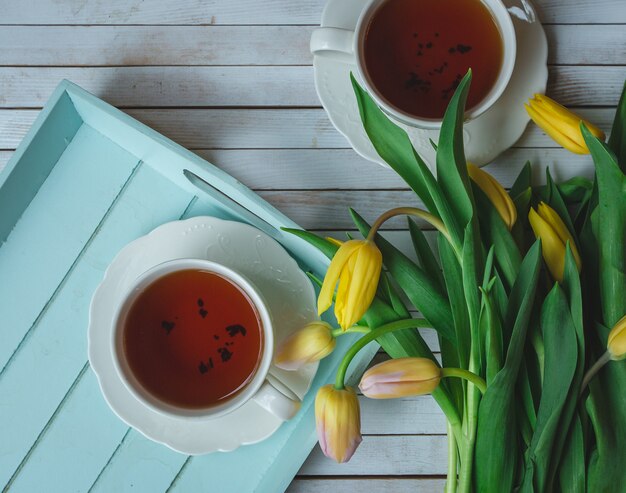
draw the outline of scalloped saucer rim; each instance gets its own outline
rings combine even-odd
[[[314,289],[308,277],[278,242],[259,230],[246,224],[204,216],[166,223],[125,246],[112,261],[92,298],[88,334],[89,361],[95,373],[107,404],[118,417],[150,439],[181,453],[195,455],[219,451],[225,452],[234,450],[240,446],[259,442],[271,436],[283,422],[251,400],[226,416],[201,420],[168,417],[154,412],[134,397],[113,370],[113,356],[108,341],[113,328],[112,309],[119,300],[129,282],[158,263],[177,258],[206,258],[223,263],[247,276],[263,292],[277,327],[276,338],[277,343],[305,323],[317,319]],[[288,387],[301,398],[308,391],[319,365],[315,362],[296,372],[288,372],[272,367],[269,373]]]

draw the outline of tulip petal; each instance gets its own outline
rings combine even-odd
[[[331,385],[326,385],[319,390],[315,402],[316,426],[321,450],[327,456],[339,462],[345,462],[350,459],[361,441],[360,426],[360,413],[358,400],[356,394],[352,388],[336,389]]]
[[[364,395],[370,398],[379,399],[385,399],[419,395],[431,393],[439,384],[441,377],[441,371],[435,362],[427,358],[408,357],[389,360],[374,366],[365,372],[359,386]]]
[[[318,314],[320,315],[328,309],[332,304],[332,299],[335,287],[345,264],[353,253],[359,246],[360,242],[357,240],[350,240],[342,245],[335,254],[330,264],[324,279],[323,284],[318,297]]]
[[[569,230],[556,211],[549,206],[545,202],[540,202],[538,209],[538,213],[552,228],[560,238],[564,245],[569,241],[571,250],[579,272],[580,272],[582,263],[573,237]]]
[[[546,119],[544,115],[538,112],[535,104],[531,100],[531,105],[526,104],[525,107],[532,120],[541,128],[554,140],[564,148],[578,154],[588,154],[589,152],[586,147],[582,147],[576,142],[564,135],[550,122]]]
[[[507,192],[495,178],[475,165],[468,162],[467,168],[471,179],[477,184],[490,200],[496,209],[509,230],[511,230],[517,219],[517,212],[514,204]]]
[[[617,322],[609,334],[607,345],[608,350],[611,355],[611,359],[616,360],[620,360],[626,358],[626,315]]]
[[[541,239],[542,245],[542,255],[549,270],[553,278],[562,283],[565,263],[565,245],[558,235],[546,221],[531,207],[528,218],[534,232],[536,237]]]
[[[344,330],[350,328],[343,323],[345,317],[345,309],[348,298],[348,295],[352,281],[357,258],[357,254],[353,254],[344,267],[341,274],[335,302],[335,308],[334,310],[335,316],[340,326]]]
[[[336,340],[332,334],[332,327],[324,321],[316,321],[310,323],[290,336],[277,347],[274,362],[276,366],[282,369],[291,371],[299,369],[308,364],[320,360],[332,352],[336,344]]]
[[[338,321],[344,330],[357,323],[368,309],[376,293],[382,266],[382,255],[380,251],[373,242],[367,241],[361,247],[358,252],[353,274],[348,293],[348,298],[343,313],[343,320]]]
[[[548,111],[564,122],[567,123],[569,128],[576,131],[576,138],[570,137],[575,141],[579,142],[582,147],[586,147],[580,128],[580,123],[584,122],[587,127],[593,135],[605,141],[605,135],[603,131],[593,124],[576,113],[568,109],[557,102],[546,96],[541,94],[536,94],[535,99]]]

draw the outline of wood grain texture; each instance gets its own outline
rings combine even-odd
[[[198,155],[222,169],[255,190],[284,190],[355,189],[359,190],[374,189],[407,189],[405,182],[392,171],[362,158],[351,149],[214,149],[195,151]],[[545,183],[545,168],[549,167],[553,177],[560,181],[576,176],[592,177],[590,156],[576,155],[559,148],[512,148],[498,157],[496,161],[484,168],[506,187],[511,187],[524,162],[531,161],[534,172],[533,177],[536,184]],[[4,166],[14,151],[0,151],[0,171]]]
[[[305,2],[294,2],[290,0],[268,0],[261,2],[250,0],[179,0],[175,2],[168,0],[66,0],[62,2],[33,0],[14,1],[10,0],[0,0],[0,10],[3,14],[2,22],[8,24],[211,24],[317,24],[326,0],[313,0]],[[626,12],[622,0],[600,0],[593,2],[586,0],[534,0],[543,22],[552,23],[626,23]]]
[[[317,445],[297,475],[304,476],[316,476],[323,475],[351,476],[366,475],[370,476],[387,475],[442,475],[446,473],[447,464],[446,437],[442,435],[428,436],[430,435],[400,436],[389,435],[385,436],[364,436],[361,444],[350,461],[342,464],[338,464],[323,455]]]
[[[188,66],[232,65],[310,65],[313,59],[309,51],[309,41],[313,27],[305,26],[0,26],[0,66],[147,66],[151,65]],[[620,25],[596,26],[592,25],[580,26],[556,25],[546,27],[549,45],[549,63],[584,65],[622,64],[626,62],[626,30]]]
[[[287,110],[269,109],[135,109],[126,111],[132,116],[189,149],[287,149],[348,148],[349,144],[344,137],[335,130],[323,109],[291,109]],[[0,110],[0,150],[14,149],[25,135],[38,114],[37,110],[9,110]],[[556,144],[534,125],[529,125],[521,138],[514,146],[529,148],[556,148]],[[608,132],[615,113],[615,108],[581,108],[578,113]]]
[[[379,479],[375,478],[361,479],[344,479],[340,478],[332,479],[300,478],[296,478],[285,493],[323,493],[329,491],[336,493],[352,493],[356,492],[379,493],[432,493],[436,491],[443,491],[445,484],[445,479],[407,479],[397,478]]]
[[[61,79],[68,79],[115,106],[126,107],[173,107],[320,107],[314,86],[312,66],[267,66],[260,67],[222,66],[215,67],[0,67],[0,108],[37,108],[43,105]],[[620,66],[605,67],[585,66],[551,66],[548,90],[549,95],[568,106],[616,106],[626,74],[626,67]],[[598,77],[598,70],[602,70],[602,77]]]

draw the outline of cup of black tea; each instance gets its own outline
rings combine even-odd
[[[115,324],[111,344],[117,373],[129,391],[140,401],[159,414],[181,418],[212,418],[224,415],[252,400],[282,420],[290,419],[300,408],[300,400],[293,392],[268,375],[273,355],[274,335],[271,315],[261,294],[250,281],[228,267],[207,260],[195,259],[179,259],[160,264],[141,275],[123,297],[115,316]]]
[[[472,82],[466,105],[466,119],[473,119],[489,109],[500,98],[510,79],[516,58],[516,37],[511,17],[501,0],[371,0],[362,11],[354,31],[331,27],[322,27],[312,32],[311,51],[314,55],[329,57],[356,65],[356,69],[366,89],[382,110],[397,121],[419,128],[438,129],[452,95],[468,69],[472,68]]]

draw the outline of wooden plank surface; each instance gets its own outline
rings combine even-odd
[[[176,24],[186,25],[201,24],[283,24],[288,25],[317,24],[326,0],[313,0],[305,2],[294,2],[290,0],[267,0],[260,2],[253,0],[230,1],[226,0],[179,0],[175,2],[168,0],[153,0],[148,2],[140,0],[71,0],[57,1],[23,0],[19,2],[0,0],[0,10],[3,14],[2,24]],[[584,24],[595,23],[626,23],[626,11],[622,0],[535,0],[543,22],[550,23]]]
[[[66,77],[117,106],[227,171],[302,225],[323,234],[343,238],[345,229],[354,232],[347,209],[351,205],[370,220],[391,204],[418,203],[402,181],[390,171],[365,160],[351,150],[346,140],[332,127],[316,96],[308,42],[326,1],[249,0],[0,0],[0,171],[4,166],[59,80]],[[42,477],[46,477],[45,491],[164,491],[175,483],[177,491],[191,491],[203,468],[186,468],[187,457],[155,445],[124,425],[105,408],[90,372],[85,366],[84,340],[66,332],[57,337],[44,328],[63,324],[62,305],[44,314],[38,326],[0,375],[0,390],[14,394],[14,400],[0,406],[1,417],[30,422],[27,427],[14,426],[14,433],[0,441],[0,488],[10,483],[9,492],[43,491]],[[360,396],[365,440],[350,464],[338,465],[327,459],[317,447],[288,491],[294,493],[320,491],[427,492],[443,490],[446,458],[445,420],[429,396],[390,401],[373,401]],[[626,74],[626,3],[622,0],[535,0],[549,40],[549,94],[608,131]],[[559,148],[532,124],[518,143],[486,169],[508,187],[527,158],[536,164],[535,182],[542,183],[544,165],[560,180],[576,175],[592,176],[590,157],[572,155]],[[69,301],[73,289],[84,290],[94,266],[79,264],[57,296]],[[387,223],[384,235],[408,255],[414,256],[404,221]],[[40,383],[37,403],[27,389],[37,369],[41,372],[52,366],[58,379],[47,387]],[[111,247],[99,242],[88,259],[99,266]],[[434,351],[439,348],[435,332],[426,330],[423,336]],[[98,416],[103,427],[91,431],[88,415]],[[435,232],[426,231],[429,241],[435,240]],[[386,358],[380,353],[373,362]]]
[[[126,110],[130,115],[184,146],[191,149],[286,149],[347,148],[349,144],[344,137],[335,130],[322,109],[303,109],[291,108],[286,110],[272,109],[176,109],[140,109]],[[0,109],[0,150],[14,149],[25,135],[38,114],[38,110]],[[556,144],[534,125],[529,125],[521,138],[514,146],[530,148],[557,148]],[[609,130],[615,112],[615,108],[581,108],[579,114],[607,131]]]
[[[310,65],[313,59],[309,51],[309,40],[313,27],[301,26],[49,26],[6,26],[0,29],[0,66],[144,66],[281,65]],[[596,26],[546,25],[550,51],[549,64],[591,65],[622,64],[626,61],[626,34],[620,25]]]
[[[175,67],[0,67],[0,108],[40,108],[61,79],[69,79],[99,97],[116,106],[126,108],[155,107],[161,108],[192,107],[272,107],[287,108],[320,107],[314,86],[312,66],[270,66],[261,68],[249,66]],[[623,66],[603,67],[603,78],[596,77],[597,67],[581,65],[559,65],[549,67],[550,76],[549,91],[552,96],[568,106],[614,106],[620,93],[626,70]]]

